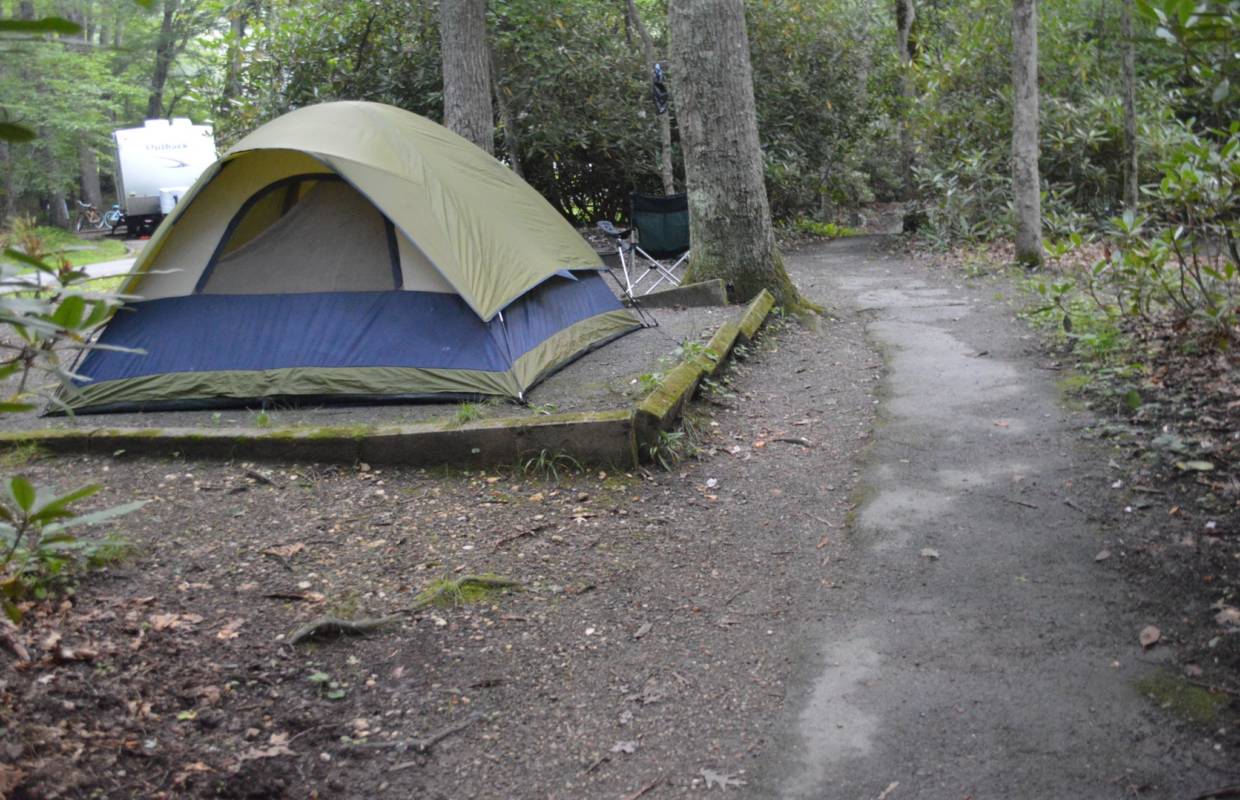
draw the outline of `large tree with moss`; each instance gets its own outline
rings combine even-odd
[[[799,308],[805,303],[788,277],[775,245],[759,140],[743,0],[672,0],[669,7],[673,62],[673,89],[683,145],[689,207],[692,253],[686,281],[721,278],[734,288],[736,298],[744,302],[767,288],[786,307]]]

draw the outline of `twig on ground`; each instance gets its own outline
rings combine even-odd
[[[354,620],[346,620],[329,616],[320,617],[296,629],[288,638],[287,643],[294,646],[308,639],[346,636],[344,635],[360,636],[382,627],[403,620],[402,616],[398,614],[378,618]]]
[[[808,449],[812,449],[813,445],[806,437],[773,437],[770,441],[794,444],[804,447]]]
[[[297,601],[312,601],[314,598],[304,592],[294,592],[274,591],[276,592],[263,593],[262,597],[268,599],[290,600]]]
[[[1088,517],[1090,516],[1089,512],[1080,506],[1070,499],[1066,499],[1062,502],[1067,506],[1083,514]]]
[[[502,537],[495,542],[493,546],[493,550],[497,550],[506,544],[520,538],[528,536],[532,536],[544,526],[535,526],[537,527],[521,530],[512,534]]]
[[[295,572],[288,559],[273,552],[264,551],[263,555],[276,561],[285,569],[290,572]]]
[[[1221,798],[1240,797],[1240,784],[1235,784],[1206,792],[1195,796],[1192,800],[1212,800],[1216,798]]]
[[[1240,691],[1223,686],[1219,686],[1208,684],[1203,682],[1186,679],[1188,684],[1213,692],[1217,691],[1235,697],[1240,697]]]
[[[272,479],[264,475],[256,470],[247,468],[242,471],[244,475],[260,483],[274,487],[278,489],[284,488]]]
[[[1039,509],[1037,505],[1023,501],[1002,496],[998,496],[998,499],[1020,506],[1033,509]]]
[[[474,713],[462,720],[444,727],[425,737],[376,742],[361,742],[350,745],[358,749],[392,749],[398,752],[406,752],[411,750],[418,753],[426,753],[442,740],[469,727],[480,718],[480,714]]]
[[[345,723],[333,722],[313,726],[305,729],[291,736],[286,744],[290,744],[300,738],[311,733],[322,730],[344,726]]]
[[[885,800],[899,787],[900,783],[898,781],[890,783],[877,797],[876,800]]]
[[[626,796],[623,800],[637,800],[652,790],[664,780],[663,776],[660,776],[653,781],[645,785],[633,793]]]

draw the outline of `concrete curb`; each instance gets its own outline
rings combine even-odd
[[[32,443],[47,451],[62,453],[112,453],[122,450],[131,455],[174,456],[201,459],[291,460],[330,463],[366,463],[422,466],[447,463],[471,465],[513,463],[545,452],[550,455],[568,454],[582,463],[631,466],[636,459],[631,410],[483,420],[458,426],[442,422],[417,425],[290,429],[211,429],[189,428],[138,429],[54,429],[0,432],[0,448]]]
[[[746,342],[751,340],[764,323],[775,305],[775,298],[770,292],[764,289],[748,306],[739,323],[740,334]]]
[[[716,374],[730,355],[738,339],[751,340],[765,321],[774,305],[774,297],[764,289],[747,307],[738,323],[724,323],[706,346],[705,353],[688,356],[666,374],[658,386],[639,403],[634,415],[634,433],[639,459],[658,446],[660,434],[672,429],[679,418],[686,403],[692,398],[703,378]]]
[[[672,288],[636,297],[636,306],[644,308],[705,307],[727,305],[727,293],[725,284],[720,278],[689,284],[685,284]]]
[[[455,464],[474,466],[517,463],[544,454],[550,457],[566,455],[584,464],[630,467],[640,462],[661,433],[671,429],[704,377],[713,375],[723,366],[738,341],[751,339],[769,315],[775,299],[765,291],[750,303],[738,322],[724,322],[701,352],[685,357],[634,409],[481,420],[456,426],[444,421],[414,425],[268,429],[258,428],[154,428],[150,429],[68,428],[0,432],[0,450],[30,443],[53,453],[113,453],[215,460],[290,461],[342,463],[402,464],[412,466]]]

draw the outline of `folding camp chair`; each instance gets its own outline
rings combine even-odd
[[[607,220],[598,223],[599,229],[616,243],[624,278],[624,291],[631,297],[648,294],[660,286],[671,288],[679,285],[690,253],[687,195],[683,193],[667,196],[653,196],[634,193],[630,196],[630,214],[632,228],[621,230]],[[634,242],[632,235],[635,231],[637,235]]]

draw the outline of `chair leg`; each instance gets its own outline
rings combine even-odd
[[[669,266],[650,255],[635,244],[632,249],[646,261],[646,270],[633,283],[634,292],[644,283],[648,284],[641,290],[641,294],[648,294],[664,283],[668,283],[670,289],[680,285],[681,276],[675,272],[687,261],[688,251]],[[636,256],[633,257],[634,266],[636,270]]]

